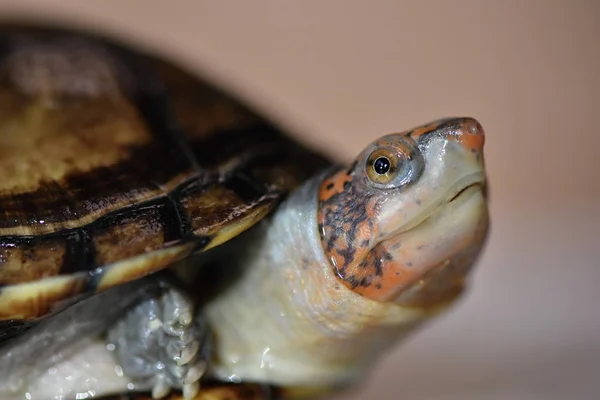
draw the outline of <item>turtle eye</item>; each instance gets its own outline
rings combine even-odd
[[[387,184],[394,179],[397,171],[398,163],[403,161],[397,159],[396,155],[386,149],[382,149],[372,152],[367,161],[366,170],[368,178],[373,182],[379,184]]]
[[[365,167],[366,176],[373,186],[382,189],[391,189],[407,185],[418,178],[423,166],[423,161],[418,150],[407,144],[390,148],[385,147],[376,149],[371,152],[366,160]]]
[[[385,156],[380,156],[374,161],[373,165],[373,169],[376,174],[380,176],[386,174],[390,171],[391,167],[391,162],[389,158]]]

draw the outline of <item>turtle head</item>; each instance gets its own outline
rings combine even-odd
[[[485,192],[485,176],[483,156],[484,132],[480,124],[472,118],[451,118],[437,121],[405,132],[387,135],[370,144],[348,168],[336,170],[322,182],[319,194],[318,222],[324,250],[336,275],[348,288],[365,297],[382,302],[394,302],[405,306],[428,307],[447,303],[461,294],[466,276],[481,251],[488,231],[488,214]]]

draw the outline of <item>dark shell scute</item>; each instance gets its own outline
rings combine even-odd
[[[275,207],[292,189],[329,164],[328,159],[292,139],[270,122],[221,89],[161,59],[128,48],[106,39],[51,29],[0,29],[0,170],[4,172],[0,185],[0,320],[40,318],[52,310],[55,305],[151,274],[192,253],[221,243],[251,227]]]

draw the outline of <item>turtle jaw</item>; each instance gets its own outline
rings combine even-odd
[[[471,257],[465,257],[463,253],[474,253],[478,254],[487,232],[487,208],[483,191],[483,173],[471,173],[458,180],[456,184],[447,186],[441,201],[419,202],[405,198],[401,205],[409,203],[406,208],[415,216],[402,225],[404,209],[392,214],[388,209],[387,217],[381,220],[396,228],[376,240],[360,260],[358,271],[364,274],[358,278],[354,278],[355,286],[351,289],[368,298],[385,303],[393,302],[409,305],[405,297],[400,296],[411,288],[418,288],[420,293],[428,293],[422,304],[411,304],[418,307],[426,307],[446,296],[449,288],[456,289],[455,282],[462,280],[475,260]],[[439,276],[434,285],[426,285],[425,291],[421,292],[425,276]],[[399,203],[390,205],[397,208]],[[446,270],[453,272],[447,276]]]
[[[400,305],[426,309],[439,307],[452,302],[462,294],[467,277],[483,248],[489,229],[489,216],[482,182],[474,182],[463,186],[425,218],[420,224],[399,234],[396,239],[401,241],[405,247],[403,256],[411,259],[412,278],[399,288],[393,302]]]
[[[464,199],[465,194],[470,193],[471,189],[475,188],[483,193],[485,184],[485,174],[481,171],[477,171],[466,175],[448,188],[445,195],[441,196],[439,201],[433,203],[426,207],[414,217],[407,222],[402,224],[397,228],[391,231],[383,240],[400,235],[404,234],[408,232],[422,224],[449,204]],[[394,223],[393,218],[391,223]]]

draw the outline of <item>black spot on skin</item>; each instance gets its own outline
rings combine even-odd
[[[415,201],[417,205],[421,205],[422,201],[421,199],[416,199],[416,201]]]
[[[302,263],[301,267],[303,270],[307,270],[309,268],[309,264],[310,264],[308,260],[306,259],[302,259]]]
[[[327,190],[329,190],[333,189],[334,185],[333,183],[329,183],[326,187]]]
[[[343,270],[347,266],[351,264],[354,258],[356,250],[353,246],[347,246],[349,247],[343,250],[338,249],[337,252],[340,255],[344,258],[344,265]]]
[[[354,289],[357,287],[358,287],[359,283],[354,275],[351,275],[343,277],[353,290]]]
[[[418,245],[416,248],[417,250],[421,250],[426,247],[425,246],[425,245],[421,244],[422,245]]]
[[[376,289],[380,290],[382,287],[382,285],[381,284],[377,284],[376,287]]]
[[[348,169],[347,171],[347,175],[352,176],[356,168],[358,162],[359,161],[355,160]]]
[[[371,280],[372,280],[370,276],[364,276],[360,281],[359,285],[362,287],[367,287],[371,285]]]
[[[408,267],[412,267],[413,265],[413,263],[409,261],[409,262],[406,263],[407,268]]]
[[[350,181],[346,181],[344,184],[344,190],[349,190],[350,186],[351,186],[351,182]]]
[[[380,258],[376,258],[375,263],[374,261],[373,266],[375,270],[375,274],[378,276],[383,276],[383,265],[384,259],[383,261],[382,257],[378,257]]]
[[[388,262],[393,260],[393,256],[387,251],[383,251],[383,252],[380,257],[377,257],[373,263],[368,265],[360,264],[364,267],[371,266],[373,267],[375,271],[375,275],[381,277],[384,275],[384,263]]]
[[[395,251],[398,251],[402,246],[402,242],[396,242],[392,245],[392,249]]]
[[[363,239],[363,240],[360,245],[362,247],[368,247],[370,242],[370,240],[368,239]]]
[[[393,259],[393,257],[389,252],[385,251],[382,255],[381,259],[382,258],[385,261],[392,261]]]

